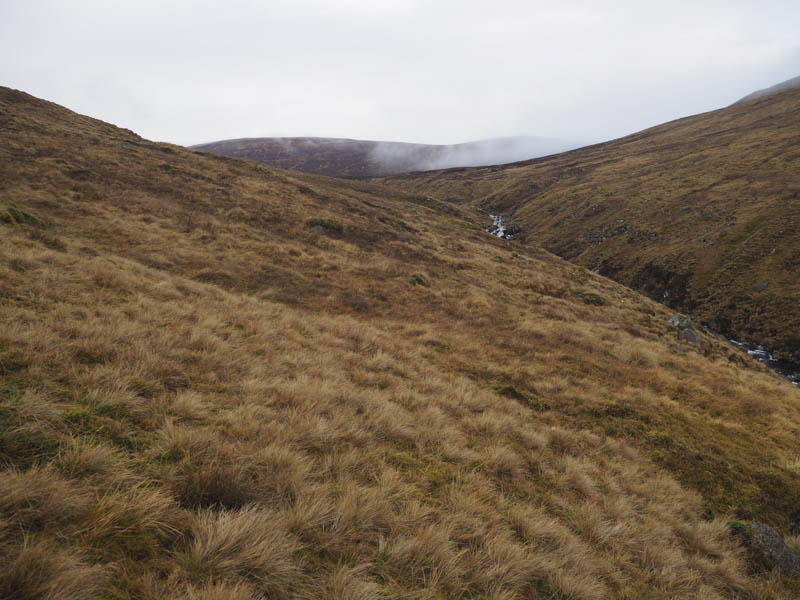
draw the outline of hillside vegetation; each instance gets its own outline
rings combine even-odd
[[[524,163],[481,169],[465,169],[398,176],[387,180],[391,185],[444,200],[484,207],[507,215],[524,232],[518,237],[642,291],[671,306],[689,312],[725,335],[765,344],[784,358],[800,362],[800,103],[800,88],[795,88],[741,102],[727,108],[674,121],[614,141]]]
[[[537,248],[509,244],[485,234],[474,210],[379,186],[293,173],[141,139],[135,134],[2,87],[0,98],[0,508],[0,598],[142,599],[379,598],[792,598],[798,584],[754,566],[727,526],[730,519],[765,521],[789,534],[800,496],[798,389],[717,338],[702,334],[699,345],[682,341],[661,305]]]
[[[226,140],[197,145],[196,149],[236,158],[245,158],[271,166],[337,177],[361,178],[452,167],[490,165],[522,160],[575,148],[580,144],[571,141],[529,136],[512,137],[481,140],[459,144],[437,145],[330,138],[299,137],[253,138]]]

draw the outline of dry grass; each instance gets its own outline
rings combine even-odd
[[[291,596],[291,587],[296,584],[300,570],[292,556],[299,548],[287,534],[286,521],[279,514],[250,507],[246,507],[237,511],[199,512],[192,527],[193,538],[186,560],[188,570],[204,579],[219,581],[247,579],[252,580],[258,591],[271,598],[287,598]]]
[[[439,206],[425,207],[402,195],[384,197],[372,186],[291,175],[137,140],[132,149],[118,147],[131,134],[35,104],[34,117],[80,133],[54,155],[86,162],[93,174],[75,184],[64,165],[16,159],[1,194],[30,198],[17,204],[45,217],[63,250],[30,238],[25,225],[0,225],[0,281],[11,291],[0,299],[0,482],[13,492],[0,498],[0,559],[13,567],[0,575],[0,590],[32,590],[27,597],[73,597],[188,598],[491,598],[792,597],[792,589],[772,576],[750,576],[740,550],[724,529],[728,515],[762,518],[786,530],[799,485],[797,472],[781,466],[796,462],[797,390],[713,339],[692,347],[678,342],[658,306],[625,289],[602,306],[586,305],[568,289],[603,294],[608,282],[536,250],[520,255]],[[6,140],[42,140],[17,119]],[[341,221],[342,232],[302,225],[309,216]],[[400,240],[424,258],[396,257]],[[342,301],[344,291],[365,298],[366,307]],[[412,274],[425,273],[428,286],[411,283]],[[29,178],[31,168],[43,170],[35,189]]]
[[[692,312],[698,319],[736,339],[753,339],[800,362],[800,286],[797,281],[800,212],[796,198],[800,189],[800,155],[796,152],[800,118],[800,91],[794,90],[677,120],[615,140],[564,153],[500,167],[485,167],[402,174],[380,180],[396,188],[482,208],[510,217],[510,222],[522,229],[516,240],[541,246],[643,292],[678,309]],[[563,298],[566,290],[538,280],[533,289]],[[758,293],[754,287],[761,280],[769,284]]]
[[[93,565],[84,557],[72,550],[68,551],[60,550],[41,541],[35,543],[26,537],[13,554],[3,554],[3,568],[0,572],[0,597],[21,600],[83,600],[97,595],[107,588],[110,571],[98,565]]]

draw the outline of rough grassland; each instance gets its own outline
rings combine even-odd
[[[651,297],[696,315],[698,319],[738,339],[753,339],[800,363],[800,189],[800,88],[740,103],[723,109],[674,121],[610,142],[531,161],[504,166],[402,175],[385,180],[394,186],[448,200],[482,206],[510,216],[513,223],[523,228],[521,238],[644,292]]]
[[[487,236],[459,207],[378,187],[290,173],[144,141],[133,134],[6,89],[0,92],[0,396],[0,598],[352,598],[789,598],[798,591],[773,573],[753,573],[725,525],[729,518],[759,518],[787,531],[800,494],[798,390],[723,343],[706,335],[698,346],[680,342],[660,305],[540,250],[513,247]]]

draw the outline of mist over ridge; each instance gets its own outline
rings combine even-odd
[[[194,148],[228,156],[253,160],[272,166],[339,177],[372,177],[459,167],[487,166],[511,163],[553,154],[581,147],[591,142],[534,136],[516,136],[482,140],[450,145],[433,145],[399,142],[310,137],[247,138],[221,141],[198,145]]]
[[[409,164],[411,171],[423,171],[459,167],[486,166],[504,164],[521,161],[566,151],[585,145],[587,142],[535,136],[516,136],[482,140],[450,145],[432,146],[429,154],[420,153],[415,145],[408,146],[389,142],[379,142],[372,153],[372,159],[389,167],[396,164]]]

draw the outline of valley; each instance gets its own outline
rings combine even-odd
[[[612,141],[532,161],[479,169],[456,169],[394,176],[380,180],[390,186],[458,204],[501,213],[522,230],[518,240],[543,247],[571,261],[637,289],[676,310],[692,314],[696,320],[727,337],[762,346],[782,361],[800,362],[797,333],[800,322],[800,289],[796,272],[800,253],[800,167],[800,87],[791,86],[711,112],[681,119]]]
[[[794,322],[793,244],[794,122],[775,113],[776,105],[793,114],[795,96],[760,99],[745,112],[768,130],[741,142],[752,151],[736,154],[752,175],[730,171],[720,183],[710,167],[706,192],[696,190],[700,171],[661,173],[645,149],[697,166],[706,135],[722,153],[739,137],[721,132],[720,119],[735,129],[743,113],[721,113],[699,134],[698,118],[656,132],[511,166],[411,174],[373,182],[296,172],[154,141],[18,91],[0,87],[0,490],[0,597],[189,599],[388,598],[794,598],[800,591],[797,578],[755,552],[754,535],[775,530],[791,557],[798,552],[800,390],[735,347],[698,327],[695,339],[669,321],[675,311],[618,282],[639,266],[680,275],[638,287],[677,306],[714,311],[713,297],[765,279],[769,285],[737,302],[760,310],[720,312],[731,329],[781,343],[786,334],[767,335],[780,313],[788,327]],[[666,183],[699,200],[678,223],[660,222],[658,247],[639,234],[656,214],[679,214]],[[710,210],[707,227],[727,232],[708,255],[685,228]],[[700,288],[705,265],[731,257],[728,287]],[[695,137],[691,156],[673,137],[682,126]],[[717,195],[737,183],[735,211]],[[585,235],[621,220],[602,239]],[[495,235],[504,227],[520,227],[510,240]],[[700,309],[698,289],[706,289],[709,309]],[[626,250],[611,262],[613,247]]]

